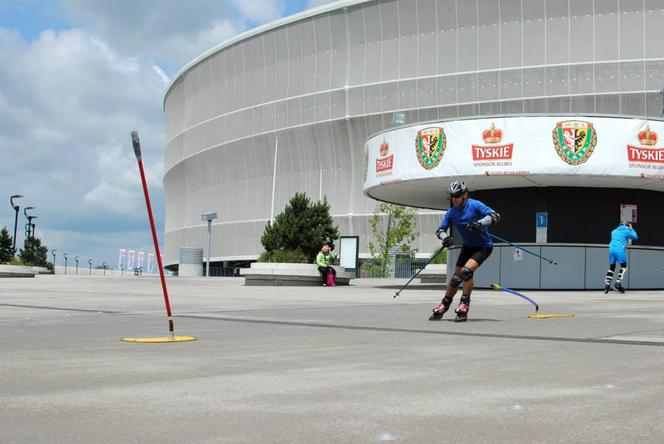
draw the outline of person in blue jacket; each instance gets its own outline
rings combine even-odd
[[[486,259],[491,255],[493,248],[493,243],[486,227],[500,222],[500,215],[495,211],[480,201],[468,197],[468,189],[465,183],[460,180],[450,183],[447,191],[451,200],[451,205],[441,222],[436,234],[446,248],[452,245],[452,238],[446,231],[453,225],[461,236],[463,241],[461,251],[457,261],[455,271],[446,289],[445,295],[441,303],[434,308],[430,320],[440,320],[444,314],[448,310],[459,287],[462,287],[462,294],[459,305],[455,311],[456,315],[455,322],[466,322],[469,310],[471,293],[474,286],[473,274]]]
[[[606,274],[604,291],[606,295],[610,290],[610,285],[613,279],[617,262],[621,267],[614,284],[615,289],[622,293],[626,293],[622,284],[622,280],[627,270],[627,259],[626,248],[629,240],[638,240],[638,235],[629,222],[623,222],[611,232],[611,240],[609,246],[609,268]]]

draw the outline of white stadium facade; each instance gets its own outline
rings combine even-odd
[[[166,135],[164,187],[166,199],[165,264],[177,269],[180,247],[206,247],[208,231],[200,213],[216,211],[220,217],[212,223],[212,261],[224,265],[256,259],[263,250],[259,240],[267,222],[282,209],[296,192],[304,191],[313,199],[327,198],[341,235],[360,236],[360,255],[366,257],[370,232],[368,220],[379,200],[418,207],[419,236],[413,246],[428,255],[440,245],[433,234],[448,201],[444,197],[444,185],[456,178],[465,179],[474,195],[504,214],[494,232],[514,241],[530,243],[539,251],[573,257],[584,256],[584,260],[567,260],[572,273],[581,266],[587,272],[568,286],[576,288],[595,288],[587,271],[590,263],[606,268],[604,254],[609,232],[631,210],[648,259],[664,245],[664,233],[658,221],[664,201],[664,138],[661,89],[664,82],[664,0],[349,0],[336,2],[262,26],[223,43],[190,62],[176,76],[165,95]],[[509,274],[508,251],[492,255],[485,280],[494,278],[525,288],[556,288],[540,261],[528,262],[528,279]],[[657,287],[661,284],[649,274],[631,287]],[[536,228],[537,213],[546,213],[549,222]]]

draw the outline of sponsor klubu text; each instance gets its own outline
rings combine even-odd
[[[513,148],[513,144],[505,144],[507,145],[492,146],[488,146],[472,145],[472,155],[474,161],[491,160],[505,160],[512,159]]]
[[[390,171],[393,169],[393,161],[394,155],[390,155],[390,156],[383,158],[378,158],[376,161],[376,173],[381,173],[385,172]]]
[[[628,157],[629,162],[643,162],[664,163],[664,148],[645,148],[628,145],[627,147]]]

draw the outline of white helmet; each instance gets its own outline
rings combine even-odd
[[[468,187],[466,185],[464,181],[460,180],[456,181],[454,181],[449,184],[447,192],[450,196],[454,196],[462,194],[468,191]]]

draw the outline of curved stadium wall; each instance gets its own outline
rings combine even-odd
[[[359,235],[361,253],[366,253],[369,234],[368,218],[377,203],[363,195],[363,145],[368,136],[392,126],[394,113],[403,113],[407,123],[475,116],[574,113],[643,116],[661,116],[664,69],[664,5],[659,0],[406,0],[378,1],[340,1],[257,28],[219,45],[182,68],[165,95],[166,137],[164,186],[166,199],[165,248],[166,264],[176,265],[180,247],[205,246],[207,233],[199,213],[216,210],[220,215],[213,225],[213,261],[253,260],[263,251],[259,239],[268,220],[283,209],[295,192],[304,191],[314,199],[326,196],[342,235]],[[414,245],[420,252],[431,252],[438,246],[433,234],[441,213],[421,211],[418,217],[420,235]]]

